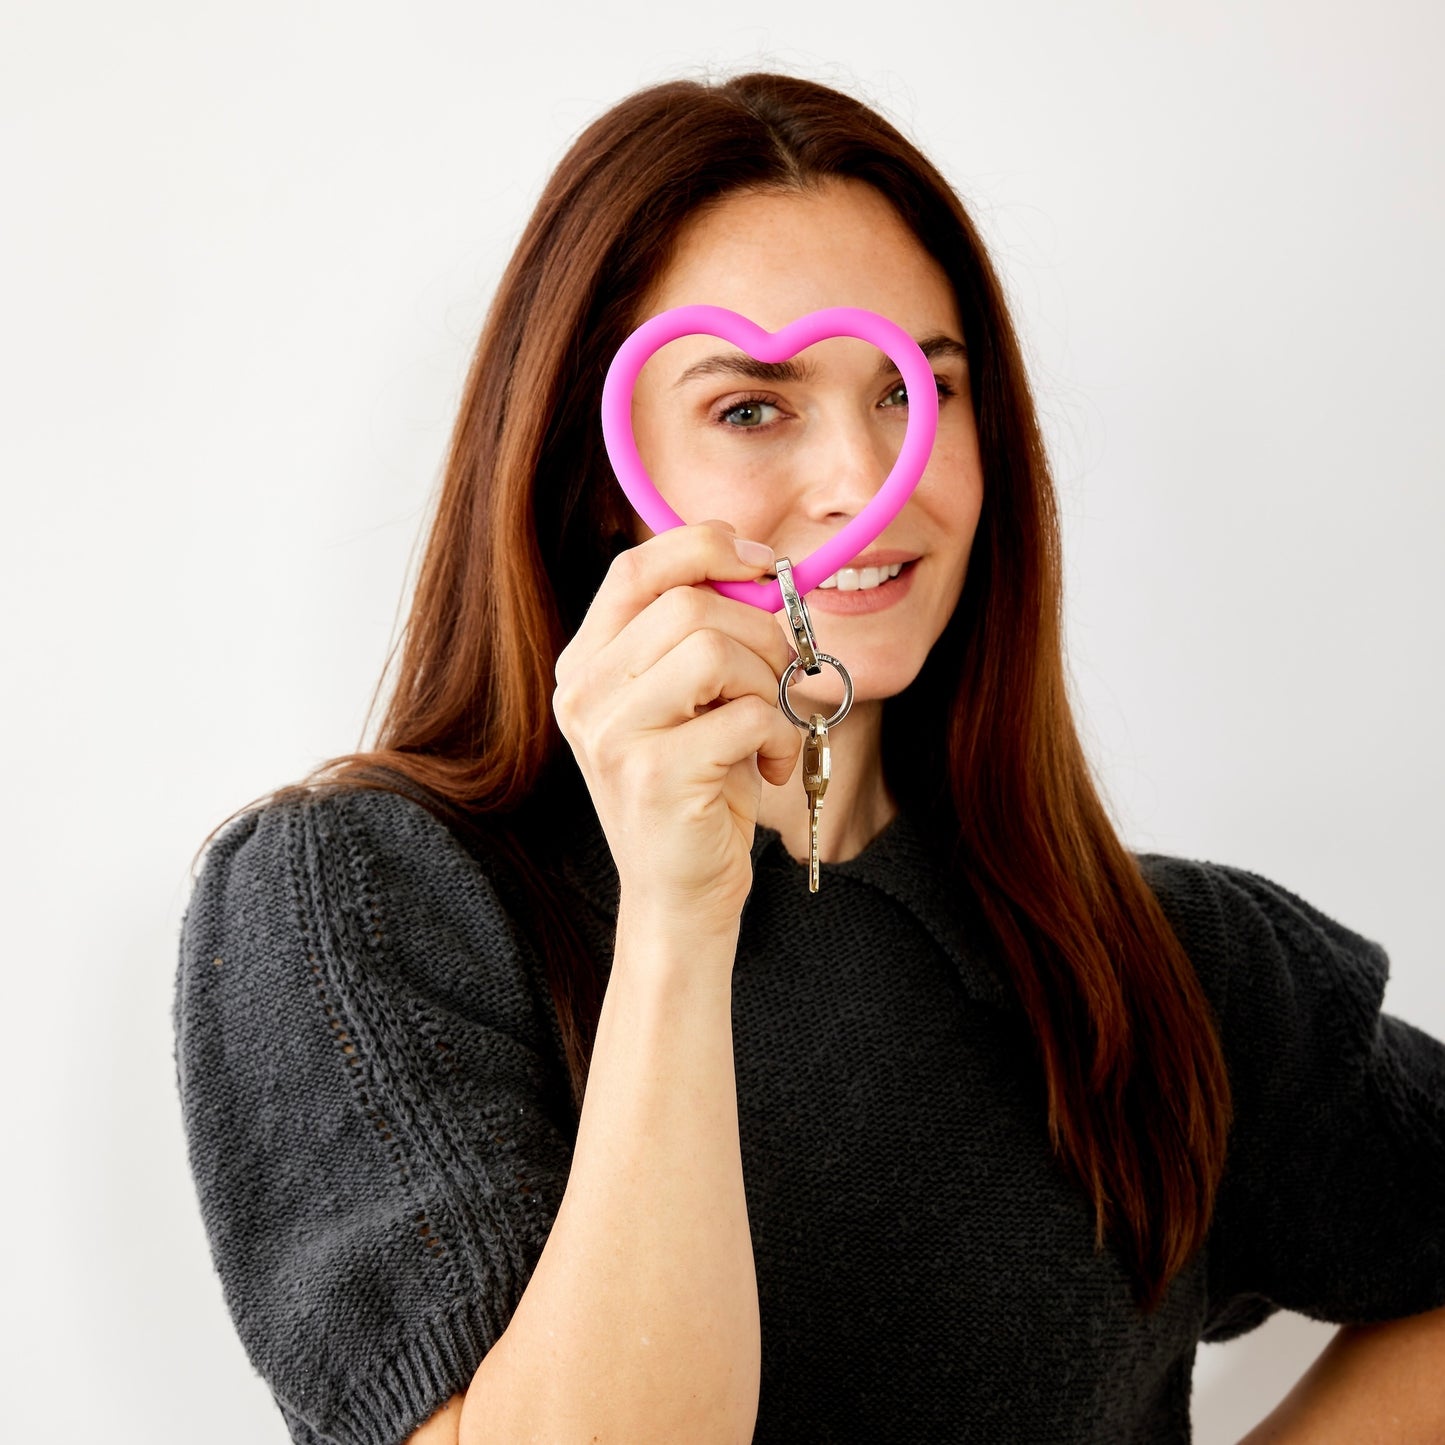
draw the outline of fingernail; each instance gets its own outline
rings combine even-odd
[[[740,539],[736,539],[734,543],[739,558],[745,563],[758,568],[772,566],[775,560],[773,550],[765,544]]]

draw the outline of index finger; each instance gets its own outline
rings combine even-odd
[[[586,651],[596,651],[608,643],[650,603],[672,588],[712,580],[750,580],[771,572],[776,562],[769,547],[766,561],[746,562],[737,552],[735,529],[725,521],[711,520],[680,526],[655,535],[616,555],[575,637]]]

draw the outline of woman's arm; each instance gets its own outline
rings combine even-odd
[[[1239,1445],[1436,1445],[1445,1440],[1445,1307],[1400,1319],[1373,1324],[1343,1326],[1275,1410],[1243,1438]]]
[[[614,961],[597,1032],[573,1165],[558,1218],[511,1322],[482,1362],[465,1394],[455,1394],[407,1439],[406,1445],[509,1445],[526,1441],[735,1442],[751,1439],[760,1392],[760,1325],[756,1282],[741,1163],[731,1025],[731,969],[737,937],[711,938],[700,929],[681,942],[642,921],[632,928],[622,900]]]
[[[695,925],[683,936],[632,913],[625,893],[620,902],[615,954],[598,1026],[571,1171],[554,1226],[510,1323],[474,1374],[458,1422],[461,1445],[579,1445],[598,1440],[626,1445],[739,1445],[753,1436],[759,1400],[761,1359],[759,1302],[741,1159],[731,1013],[737,926],[722,936]]]

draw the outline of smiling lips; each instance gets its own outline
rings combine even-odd
[[[897,576],[902,569],[904,563],[895,563],[890,566],[849,567],[841,569],[819,583],[818,588],[837,588],[842,591],[872,589]]]
[[[887,565],[861,568],[843,568],[832,578],[826,579],[807,594],[808,607],[815,612],[845,615],[859,614],[887,609],[900,602],[910,592],[916,569],[912,564],[918,558]]]
[[[918,555],[895,549],[874,549],[857,555],[848,564],[821,581],[814,590],[824,589],[846,591],[873,589],[898,576],[904,567],[918,560]]]

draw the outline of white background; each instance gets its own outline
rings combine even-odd
[[[1445,1038],[1437,911],[1445,856],[1440,738],[1445,350],[1439,5],[1419,3],[992,3],[524,6],[136,2],[7,6],[0,58],[0,382],[9,795],[5,811],[7,1172],[0,1425],[9,1440],[283,1442],[286,1433],[224,1310],[185,1162],[169,1030],[177,935],[193,851],[214,823],[245,801],[356,745],[400,613],[466,363],[491,292],[546,174],[585,123],[632,88],[674,76],[781,67],[844,86],[883,109],[934,157],[970,205],[1008,282],[1048,430],[1064,510],[1069,654],[1080,724],[1127,843],[1254,868],[1386,946],[1394,963],[1386,1008]],[[1195,1383],[1197,1440],[1232,1442],[1276,1403],[1332,1334],[1331,1326],[1284,1314],[1238,1343],[1201,1347]]]

